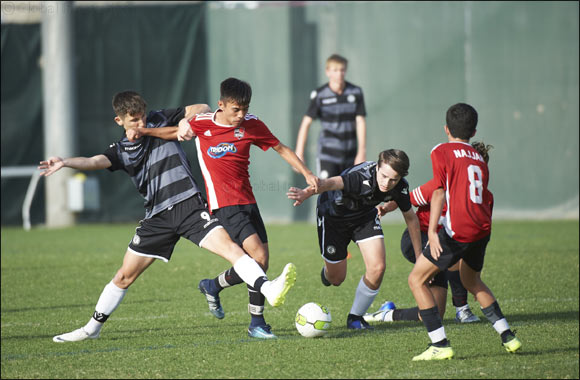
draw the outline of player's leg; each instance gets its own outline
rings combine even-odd
[[[378,293],[382,282],[385,270],[385,256],[384,239],[380,236],[376,236],[357,242],[365,264],[365,273],[361,278],[357,286],[353,303],[347,319],[347,327],[353,329],[367,329],[372,328],[363,317]]]
[[[151,218],[142,220],[125,254],[122,265],[111,282],[106,285],[99,298],[93,316],[85,326],[70,333],[54,337],[55,342],[79,341],[88,338],[97,338],[104,323],[121,302],[129,287],[157,258],[166,262],[170,260],[175,245],[180,236],[174,232],[171,223],[172,212],[163,212]]]
[[[503,345],[508,352],[515,352],[521,348],[521,342],[516,338],[500,308],[499,304],[491,291],[481,279],[481,272],[483,265],[483,261],[485,250],[489,237],[474,243],[472,248],[467,252],[460,264],[460,273],[462,282],[480,304],[482,312],[492,325],[501,338]]]
[[[199,246],[212,252],[223,258],[232,264],[236,273],[245,283],[250,285],[263,294],[271,305],[275,307],[282,305],[285,300],[285,296],[296,280],[296,269],[293,263],[288,263],[284,268],[280,276],[270,281],[258,263],[246,254],[241,247],[232,240],[217,218],[212,216],[207,209],[202,197],[192,197],[192,202],[181,202],[173,209],[179,209],[182,216],[177,233]]]
[[[413,358],[413,360],[434,360],[449,359],[453,357],[454,353],[447,339],[440,314],[438,312],[435,299],[427,283],[439,272],[445,270],[459,260],[465,246],[449,237],[444,229],[441,229],[438,234],[440,244],[443,249],[438,259],[434,259],[431,255],[430,247],[426,246],[418,259],[409,276],[408,282],[419,309],[420,316],[426,328],[431,341],[432,342],[424,353]]]
[[[364,329],[372,328],[363,317],[378,293],[385,271],[385,256],[384,237],[379,217],[375,208],[373,211],[353,222],[353,233],[352,231],[353,240],[358,245],[365,264],[366,270],[357,287],[352,307],[347,319],[347,328]]]
[[[405,308],[396,308],[391,305],[391,307],[384,307],[384,305],[377,311],[363,316],[367,322],[384,322],[407,321],[420,321],[419,311],[419,307]],[[431,283],[430,285],[430,289],[434,297],[441,318],[443,318],[445,312],[448,288],[437,284]],[[440,271],[435,277],[444,273]]]
[[[269,254],[267,246],[267,234],[256,203],[251,205],[237,205],[224,207],[214,211],[215,214],[234,242],[243,247],[246,253],[256,261],[262,268],[266,272],[268,268],[269,260]],[[220,319],[225,316],[220,300],[219,293],[224,289],[244,282],[236,272],[234,268],[230,268],[211,279],[202,279],[199,283],[198,288],[206,297],[209,308],[213,315]],[[259,299],[261,299],[261,305],[263,310],[264,301],[262,293],[249,289],[250,305],[260,305]],[[258,310],[250,307],[249,310]],[[251,303],[254,299],[256,303]]]
[[[113,279],[106,285],[101,294],[96,305],[94,313],[86,325],[69,333],[56,336],[53,339],[54,342],[65,342],[80,341],[89,338],[94,339],[99,337],[102,327],[104,323],[119,305],[123,299],[129,287],[148,266],[152,264],[155,258],[149,257],[139,256],[128,250],[125,255],[122,266],[117,272]]]
[[[449,285],[451,288],[452,298],[452,302],[456,310],[456,314],[455,321],[462,323],[471,323],[481,321],[471,310],[468,303],[468,292],[461,282],[459,271],[459,262],[458,262],[447,270],[447,277]]]
[[[250,257],[235,243],[230,238],[224,228],[214,228],[200,243],[200,247],[207,249],[230,262],[236,272],[244,282],[263,294],[268,302],[275,307],[282,305],[285,300],[285,296],[289,290],[294,285],[296,278],[296,269],[294,264],[290,263],[285,266],[281,274],[275,279],[270,281],[263,270],[256,261]]]
[[[434,360],[449,359],[453,357],[454,353],[448,342],[442,322],[442,320],[437,308],[435,299],[427,283],[440,269],[421,254],[418,259],[409,276],[409,285],[418,306],[421,319],[428,332],[431,342],[427,350],[420,355],[415,356],[412,360]]]

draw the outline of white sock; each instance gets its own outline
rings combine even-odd
[[[105,286],[102,292],[95,308],[96,313],[104,315],[108,317],[119,305],[127,292],[127,289],[123,289],[116,286],[112,280]],[[84,326],[84,330],[89,334],[92,335],[98,332],[102,328],[103,322],[96,321],[94,317],[89,320],[89,322]]]
[[[431,332],[428,332],[428,334],[430,338],[432,343],[436,343],[446,339],[446,336],[445,331],[443,326]]]
[[[262,268],[257,264],[257,262],[247,255],[243,255],[233,265],[234,269],[241,279],[247,284],[254,287],[256,280],[262,277],[266,277],[266,275]]]
[[[502,318],[494,323],[493,326],[497,333],[501,335],[504,331],[506,331],[510,329],[509,324],[508,324],[506,319],[504,318]]]
[[[462,311],[469,308],[469,305],[467,304],[465,305],[464,305],[460,307],[456,307],[456,312]]]
[[[355,298],[352,306],[350,312],[352,314],[360,316],[364,315],[374,300],[380,289],[374,290],[370,289],[363,281],[364,275],[359,282],[355,294]]]

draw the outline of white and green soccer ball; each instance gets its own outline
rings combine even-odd
[[[302,336],[309,338],[317,337],[325,335],[330,327],[332,319],[330,311],[324,306],[318,303],[311,302],[302,306],[297,312],[295,320],[295,324],[298,331]]]

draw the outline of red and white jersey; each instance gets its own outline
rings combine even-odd
[[[223,207],[234,205],[252,204],[256,202],[249,179],[249,164],[250,148],[252,144],[258,146],[264,151],[281,143],[270,131],[267,126],[254,115],[248,113],[240,125],[236,127],[220,124],[216,120],[216,114],[219,110],[213,113],[199,114],[190,121],[190,125],[196,136],[196,145],[200,167],[205,181],[207,197],[210,211]]]
[[[410,194],[411,202],[413,206],[418,207],[416,214],[420,223],[420,230],[427,233],[429,224],[430,214],[430,202],[433,191],[437,189],[434,185],[434,181],[431,180],[426,183],[412,190]],[[438,230],[442,227],[443,219],[448,205],[444,204],[442,215],[439,220],[439,225]]]
[[[493,198],[488,189],[489,175],[488,167],[480,153],[469,144],[461,142],[450,142],[437,145],[431,150],[431,158],[433,170],[433,187],[445,189],[447,211],[445,215],[444,226],[449,236],[460,242],[474,242],[490,234],[491,230]]]

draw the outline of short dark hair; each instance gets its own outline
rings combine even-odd
[[[384,151],[379,154],[377,164],[380,167],[383,163],[387,164],[394,170],[402,177],[408,176],[408,170],[410,166],[410,162],[408,156],[404,151],[396,149],[390,149]]]
[[[147,105],[144,99],[137,92],[133,91],[126,91],[115,94],[112,100],[112,106],[114,111],[117,116],[122,117],[127,115],[136,116],[145,113]]]
[[[236,102],[239,106],[246,106],[250,104],[251,99],[252,95],[252,91],[251,87],[247,82],[240,80],[236,78],[230,77],[221,82],[220,89],[220,100],[225,102],[232,101]]]
[[[489,161],[489,150],[494,147],[491,145],[487,145],[483,142],[476,141],[471,143],[472,147],[478,151],[481,155],[485,162],[486,163],[490,162]]]
[[[459,139],[468,140],[474,135],[478,120],[478,115],[476,110],[468,104],[464,103],[458,103],[448,108],[446,116],[446,124],[452,136]]]

